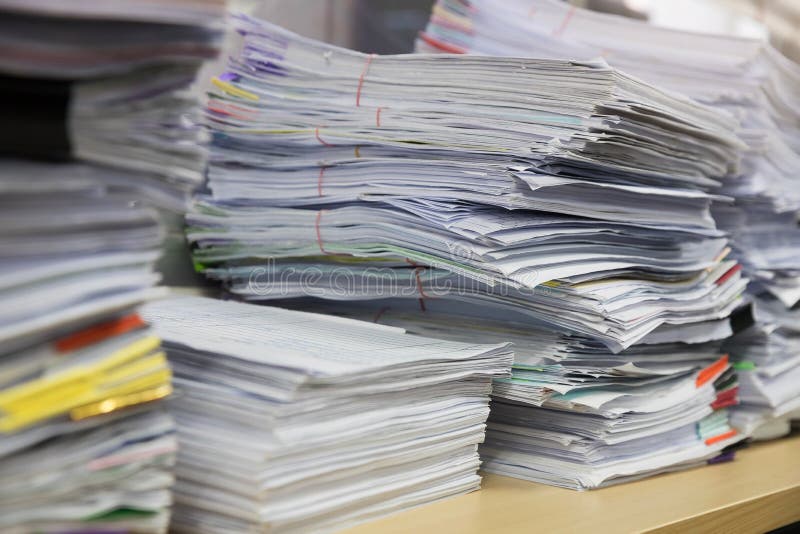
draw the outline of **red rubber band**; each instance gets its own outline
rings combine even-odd
[[[318,141],[323,145],[329,147],[331,147],[336,146],[322,140],[319,134],[319,127],[315,128],[315,136]]]
[[[315,225],[318,245],[320,250],[323,254],[327,255],[329,254],[323,247],[320,229],[320,224],[322,213],[327,210],[318,210],[316,217],[316,221]]]
[[[385,306],[378,310],[373,319],[374,324],[375,323],[379,323],[378,322],[384,313],[391,309],[391,307],[389,306]]]
[[[420,273],[425,270],[425,267],[420,265],[413,261],[405,257],[406,262],[415,267],[414,273],[416,279],[418,292],[420,296],[418,300],[420,305],[421,311],[425,312],[426,308],[424,302],[425,299],[430,298],[429,296],[425,294],[422,283]]]
[[[318,196],[322,197],[323,196],[322,189],[323,178],[326,167],[327,166],[321,165],[320,168],[318,176]]]
[[[571,6],[567,12],[560,26],[553,32],[552,36],[558,36],[562,35],[572,18],[576,10],[575,6]]]
[[[383,107],[378,107],[376,110],[376,127],[381,127],[380,119],[381,109],[382,111]]]
[[[356,106],[360,108],[360,97],[365,77],[369,67],[372,61],[376,54],[370,54],[367,59],[361,74],[359,80],[358,86],[356,94]]]

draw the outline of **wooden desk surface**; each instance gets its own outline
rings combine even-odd
[[[753,445],[738,452],[735,461],[681,472],[661,475],[640,481],[587,492],[577,492],[490,474],[484,476],[483,488],[479,491],[424,506],[352,528],[346,534],[423,534],[430,533],[441,534],[557,532],[636,532],[653,530],[672,533],[692,531],[728,533],[745,532],[762,532],[800,520],[800,434],[785,439]]]

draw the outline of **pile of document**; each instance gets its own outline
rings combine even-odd
[[[740,438],[728,423],[728,407],[737,403],[738,386],[735,373],[721,347],[724,339],[732,334],[729,320],[701,323],[682,329],[658,329],[634,347],[616,354],[595,340],[489,316],[465,314],[462,307],[431,302],[425,313],[397,301],[389,307],[366,303],[343,305],[315,305],[313,309],[405,328],[410,333],[464,342],[512,341],[515,354],[511,377],[495,379],[486,441],[479,450],[485,471],[576,489],[588,489],[718,460],[720,451]]]
[[[713,197],[706,191],[735,170],[742,142],[730,133],[736,121],[686,99],[676,98],[595,62],[411,55],[376,57],[331,47],[248,17],[235,20],[244,39],[241,55],[230,60],[228,70],[215,80],[217,91],[208,102],[208,121],[214,132],[208,197],[200,198],[189,220],[188,238],[196,244],[195,261],[209,276],[225,281],[233,293],[255,300],[307,295],[346,300],[387,297],[463,299],[477,305],[502,307],[602,340],[617,351],[632,344],[662,324],[684,324],[727,317],[746,284],[708,210]]]
[[[372,56],[324,45],[250,18],[235,19],[244,42],[214,86],[207,108],[213,136],[208,195],[198,199],[188,230],[198,268],[244,299],[344,313],[352,302],[361,317],[376,321],[397,308],[415,317],[411,331],[470,342],[513,341],[522,349],[511,377],[498,382],[491,431],[484,450],[488,469],[569,487],[587,488],[705,461],[740,437],[729,427],[726,406],[736,402],[737,382],[718,344],[732,332],[727,318],[738,305],[747,282],[709,211],[717,189],[738,174],[739,153],[747,146],[733,133],[739,123],[732,117],[622,74],[602,62],[467,56]],[[439,329],[430,330],[439,312],[446,315]]]
[[[472,0],[468,2],[439,0],[434,8],[430,23],[418,41],[418,50],[425,51],[562,58],[581,60],[603,57],[609,64],[646,81],[683,94],[727,112],[741,122],[736,132],[746,143],[739,172],[719,188],[717,193],[736,198],[734,203],[715,202],[713,213],[721,228],[730,233],[734,256],[742,264],[745,275],[753,281],[748,292],[756,310],[770,309],[769,313],[755,313],[759,322],[747,339],[762,338],[734,351],[743,384],[758,384],[758,390],[777,389],[769,405],[774,412],[763,411],[764,403],[751,396],[743,397],[742,415],[749,421],[741,428],[749,433],[771,417],[752,418],[755,413],[787,414],[800,400],[800,385],[786,389],[778,383],[789,383],[798,372],[800,352],[786,344],[784,334],[796,313],[790,310],[800,299],[800,229],[798,225],[800,190],[795,182],[800,169],[800,66],[778,54],[768,43],[759,40],[693,33],[654,27],[640,21],[588,11],[554,0]],[[764,360],[764,350],[776,354],[784,352],[780,367]],[[779,407],[772,404],[780,398]]]
[[[0,88],[3,122],[0,150],[0,310],[0,532],[78,532],[99,531],[164,532],[168,527],[176,441],[174,425],[160,401],[172,392],[171,373],[159,341],[137,313],[138,306],[159,294],[154,266],[165,234],[156,207],[184,208],[188,194],[202,178],[205,150],[197,145],[199,128],[186,119],[194,101],[185,91],[201,61],[215,50],[218,31],[207,27],[208,14],[219,12],[221,4],[207,1],[95,3],[0,0]]]
[[[342,527],[374,517],[479,488],[477,445],[484,439],[492,377],[506,377],[513,357],[509,344],[482,345],[444,341],[406,334],[402,329],[353,320],[201,297],[182,297],[146,304],[144,314],[163,338],[174,371],[177,395],[169,402],[177,423],[179,444],[172,529],[178,532],[313,531]]]
[[[158,233],[153,219],[113,202],[98,205],[97,199],[73,190],[51,192],[56,201],[44,203],[54,220],[33,209],[28,194],[11,192],[3,182],[0,246],[2,252],[0,295],[3,310],[0,319],[0,449],[0,528],[3,532],[108,531],[164,532],[169,521],[171,471],[176,445],[173,423],[156,401],[171,393],[170,371],[157,339],[136,313],[136,305],[150,294],[154,276],[146,257],[154,253],[143,246]],[[104,229],[93,237],[78,221],[87,216]],[[84,257],[78,250],[93,245],[99,250]]]
[[[197,98],[188,91],[203,60],[215,57],[221,43],[224,0],[201,0],[156,2],[120,1],[112,4],[72,2],[1,0],[0,30],[3,46],[0,55],[0,104],[5,120],[0,152],[14,156],[31,156],[53,160],[80,160],[134,172],[128,174],[112,173],[115,185],[135,190],[159,206],[185,211],[188,195],[202,183],[206,158],[201,131],[196,121],[189,120],[196,111]]]

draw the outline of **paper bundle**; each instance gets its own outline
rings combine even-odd
[[[216,89],[208,104],[208,122],[214,133],[208,197],[200,199],[188,222],[198,267],[246,299],[259,300],[308,295],[344,300],[396,297],[464,300],[470,305],[493,306],[599,339],[616,351],[631,345],[662,324],[685,324],[725,318],[736,305],[745,282],[708,210],[713,197],[707,191],[737,169],[736,155],[743,143],[729,132],[737,125],[732,119],[684,99],[667,94],[596,62],[417,55],[374,57],[314,42],[254,19],[239,17],[235,22],[244,39],[241,53],[215,81]]]
[[[730,233],[735,256],[742,265],[746,276],[753,280],[749,293],[757,308],[774,299],[783,304],[786,324],[793,313],[788,310],[800,300],[799,226],[800,192],[795,183],[800,167],[800,67],[785,58],[765,42],[749,39],[692,33],[651,26],[639,21],[583,10],[555,0],[522,1],[474,0],[467,2],[440,0],[434,8],[430,23],[418,41],[418,50],[508,56],[524,55],[585,60],[602,56],[609,64],[646,81],[679,92],[731,114],[741,122],[736,132],[747,144],[738,173],[716,190],[735,199],[734,203],[715,203],[712,211],[721,228]],[[757,370],[758,361],[765,363],[758,348],[752,353],[741,347],[736,353],[744,383],[761,383],[764,389],[773,388],[761,379],[765,376],[785,375],[786,384],[797,371],[797,351],[787,355],[785,367]],[[742,428],[750,432],[758,426],[751,415],[766,412],[749,396],[744,398],[748,421]],[[776,353],[786,348],[781,333],[764,335],[760,345],[774,344]],[[800,399],[800,387],[781,390],[781,394]],[[775,328],[770,320],[754,327],[763,333]],[[774,314],[780,315],[777,305],[770,304]]]
[[[147,304],[144,314],[163,338],[174,370],[177,394],[170,404],[177,423],[179,442],[173,530],[183,532],[306,531],[336,528],[479,488],[477,444],[483,441],[492,378],[507,376],[513,355],[508,344],[481,345],[442,341],[405,334],[403,330],[360,321],[188,296]]]
[[[0,86],[2,117],[0,180],[0,384],[0,532],[165,532],[168,526],[176,442],[173,423],[158,401],[171,394],[171,373],[159,342],[136,312],[139,305],[159,294],[154,266],[165,234],[156,206],[183,210],[189,192],[201,181],[205,150],[197,145],[199,128],[186,119],[195,102],[186,91],[201,60],[214,52],[219,32],[206,25],[222,7],[218,2],[184,2],[157,6],[150,2],[116,2],[112,3],[0,1]]]
[[[458,307],[447,308],[434,301],[424,313],[395,300],[390,306],[363,304],[313,306],[305,302],[304,307],[401,327],[412,333],[463,342],[512,341],[515,353],[511,377],[495,379],[486,442],[479,448],[485,471],[576,489],[587,489],[627,481],[664,471],[698,465],[717,456],[722,449],[741,439],[728,423],[728,408],[737,402],[739,387],[727,356],[721,350],[722,340],[732,333],[728,320],[697,324],[688,329],[658,329],[639,344],[615,355],[594,339],[486,316],[465,315]]]

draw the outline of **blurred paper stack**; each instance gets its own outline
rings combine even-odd
[[[189,193],[201,181],[205,158],[197,127],[188,118],[197,103],[186,90],[202,60],[215,52],[220,31],[206,25],[220,18],[223,7],[219,2],[116,2],[111,6],[104,3],[2,1],[0,64],[0,150],[7,159],[0,160],[0,304],[0,478],[0,529],[4,532],[165,531],[168,526],[175,444],[174,425],[158,401],[171,393],[171,374],[159,342],[136,312],[139,305],[158,294],[154,268],[165,233],[156,208],[183,210]]]
[[[736,362],[735,366],[740,379],[740,396],[742,403],[733,413],[732,423],[744,433],[756,439],[769,439],[788,434],[791,429],[790,418],[800,418],[800,328],[800,311],[796,308],[787,310],[781,301],[767,294],[753,296],[751,308],[738,314],[747,317],[746,322],[750,326],[726,342],[725,348]]]
[[[144,315],[159,329],[175,371],[176,395],[170,402],[177,423],[179,442],[173,530],[181,532],[243,532],[247,531],[304,532],[337,528],[479,488],[477,444],[483,442],[492,378],[507,376],[513,356],[509,344],[480,345],[443,341],[405,334],[401,329],[321,315],[194,297],[163,300],[146,305]]]
[[[785,340],[796,312],[792,311],[800,299],[800,229],[798,225],[800,194],[796,179],[800,170],[800,66],[783,57],[766,42],[744,38],[700,34],[650,26],[644,22],[583,10],[555,0],[473,0],[469,1],[441,0],[435,5],[428,29],[419,36],[418,50],[425,51],[583,59],[603,57],[609,64],[646,81],[679,92],[734,115],[742,123],[736,132],[746,143],[739,172],[716,191],[735,198],[734,203],[715,203],[713,213],[721,228],[730,233],[734,254],[753,283],[747,292],[756,310],[770,310],[756,314],[758,323],[746,337],[731,341],[731,352],[738,362],[744,388],[767,391],[774,388],[774,394],[743,397],[742,430],[752,433],[761,424],[790,412],[800,401],[800,388],[797,381],[800,352]],[[765,360],[765,350],[773,355]]]
[[[477,317],[467,339],[474,344],[489,336],[480,325],[492,320],[518,325],[491,340],[511,339],[535,348],[541,335],[554,336],[569,358],[543,350],[535,355],[546,363],[523,361],[510,381],[498,385],[499,414],[522,410],[532,420],[551,412],[563,421],[561,438],[550,435],[525,450],[530,472],[523,476],[573,487],[594,487],[608,480],[700,462],[739,438],[727,425],[727,413],[712,408],[736,398],[736,386],[717,342],[732,333],[726,317],[739,305],[746,282],[710,212],[714,190],[736,173],[741,140],[730,133],[738,123],[731,117],[630,78],[600,62],[464,56],[370,56],[310,41],[268,24],[240,16],[235,23],[244,40],[240,54],[216,80],[207,118],[214,134],[208,196],[200,198],[189,219],[197,266],[241,297],[255,302],[307,296],[339,301],[368,301],[369,317],[378,321],[385,310],[415,308],[421,324],[441,313]],[[537,460],[569,448],[563,437],[582,420],[594,425],[589,436],[573,430],[576,457],[545,475],[533,474]],[[602,432],[624,419],[630,443],[606,448]],[[683,341],[677,362],[656,370],[638,365],[673,351]],[[539,431],[525,419],[513,439]],[[459,331],[458,319],[436,335],[447,338]],[[633,467],[612,465],[622,454]],[[341,314],[345,306],[336,304],[325,311]],[[664,446],[647,449],[645,437]],[[584,466],[592,476],[574,479]],[[571,363],[587,368],[573,373]],[[297,306],[319,306],[303,300]]]

